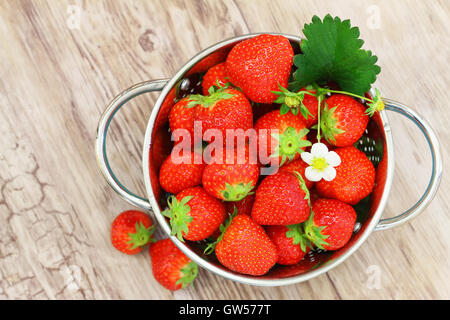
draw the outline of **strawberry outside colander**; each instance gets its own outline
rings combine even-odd
[[[214,256],[205,256],[199,243],[188,242],[184,243],[170,235],[171,231],[169,223],[161,213],[165,206],[162,200],[162,193],[158,180],[159,163],[154,159],[156,150],[152,150],[156,135],[164,135],[170,144],[170,134],[167,128],[169,110],[174,104],[174,98],[183,91],[196,84],[194,69],[199,62],[205,61],[211,54],[223,56],[238,42],[260,34],[249,34],[229,39],[216,44],[202,51],[191,59],[170,79],[148,81],[134,85],[113,99],[101,117],[99,123],[96,142],[96,154],[100,170],[111,187],[128,202],[154,215],[160,226],[169,237],[186,255],[200,266],[225,278],[248,284],[262,286],[276,286],[292,284],[308,280],[326,272],[338,265],[355,252],[373,231],[383,230],[398,226],[408,221],[422,212],[432,200],[439,186],[443,168],[437,136],[427,122],[415,112],[401,103],[388,99],[384,99],[386,109],[374,115],[369,123],[365,136],[382,149],[382,156],[377,166],[375,186],[371,197],[358,215],[356,227],[351,239],[344,247],[337,251],[329,252],[314,252],[307,255],[299,264],[292,266],[276,266],[265,275],[256,277],[236,273],[222,266]],[[432,164],[431,178],[425,191],[418,201],[410,208],[397,216],[385,219],[381,218],[389,196],[394,176],[394,149],[390,125],[387,116],[388,111],[393,111],[410,119],[423,133],[430,149]],[[115,114],[126,102],[143,93],[161,91],[152,111],[146,130],[142,156],[143,175],[148,197],[141,197],[129,191],[115,176],[108,162],[106,151],[106,138],[109,126]],[[296,48],[302,39],[297,36],[281,34],[290,40],[292,47]]]

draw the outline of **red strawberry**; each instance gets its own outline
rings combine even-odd
[[[225,225],[221,227],[222,233],[217,240],[215,247],[215,253],[220,263],[231,270],[237,272],[256,276],[266,274],[277,261],[277,254],[275,246],[267,235],[263,228],[252,220],[248,215],[231,216]]]
[[[278,85],[285,87],[287,86],[290,73],[293,61],[293,50],[287,38],[279,35],[274,35],[264,34],[241,42],[234,46],[230,52],[226,60],[226,69],[231,82],[242,89],[245,95],[254,102],[263,103],[271,103],[278,97],[270,91],[278,90]]]
[[[207,96],[197,95],[191,95],[189,98],[193,101],[188,105],[192,106],[196,106],[195,113],[195,120],[202,122],[202,137],[206,140],[211,140],[204,137],[205,130],[214,129],[219,130],[225,143],[226,131],[228,129],[242,129],[245,131],[253,127],[253,121],[252,108],[250,103],[244,95],[240,91],[229,88],[222,88],[211,93]]]
[[[149,252],[150,252],[152,267],[152,271],[155,278],[161,285],[170,290],[178,290],[191,284],[197,276],[198,272],[198,266],[193,262],[169,239],[162,239],[151,245]]]
[[[154,227],[150,218],[143,212],[132,210],[125,211],[118,215],[114,220],[111,227],[111,241],[114,247],[118,250],[129,255],[141,252],[146,245],[154,241],[153,237]]]
[[[190,75],[194,73],[201,73],[206,71],[212,67],[224,61],[227,56],[229,50],[228,48],[224,48],[210,54],[206,57],[201,60],[189,70],[186,74],[186,75]]]
[[[222,87],[227,83],[229,83],[226,73],[225,63],[221,63],[209,69],[207,73],[205,74],[203,78],[202,87],[203,95],[209,95],[209,90],[211,86]]]
[[[251,215],[256,223],[264,225],[286,225],[295,224],[303,222],[308,218],[310,211],[308,201],[309,197],[309,193],[302,178],[286,171],[279,171],[277,174],[266,176],[259,186],[256,191],[256,196]]]
[[[310,189],[313,187],[314,184],[315,183],[305,178],[305,170],[309,165],[301,159],[297,159],[280,167],[281,172],[282,171],[287,171],[292,173],[296,172],[300,173],[302,177],[305,182],[307,188]]]
[[[154,166],[158,171],[164,161],[170,153],[172,149],[172,144],[170,140],[170,135],[166,127],[161,129],[153,132],[152,138],[151,149],[150,147],[151,153],[151,158],[150,158]]]
[[[168,92],[166,97],[162,103],[158,113],[156,117],[154,126],[154,130],[159,130],[165,126],[166,125],[169,114],[175,103],[176,95],[176,88],[174,87]]]
[[[373,188],[375,177],[375,169],[371,161],[367,158],[365,154],[354,147],[347,147],[343,148],[338,148],[334,150],[341,159],[341,164],[335,168],[336,170],[336,175],[335,179],[331,181],[321,180],[315,184],[318,193],[321,197],[337,199],[352,205],[356,204],[371,193]]]
[[[250,217],[255,198],[255,194],[253,193],[246,196],[246,197],[239,201],[235,202],[225,202],[225,207],[227,212],[229,213],[233,213],[235,208],[236,208],[237,212],[237,214],[242,214],[249,215]]]
[[[289,113],[283,115],[282,116],[278,110],[274,110],[259,118],[254,127],[258,135],[258,145],[260,154],[266,150],[267,150],[267,156],[274,157],[278,156],[278,160],[281,165],[285,163],[288,160],[293,160],[299,158],[302,151],[311,143],[305,139],[308,132],[303,121],[299,117]],[[265,158],[262,162],[266,162]]]
[[[320,197],[318,194],[316,189],[314,187],[310,192],[310,200],[312,206]]]
[[[170,224],[172,228],[172,235],[176,235],[180,241],[184,241],[183,238],[192,241],[196,241],[205,239],[211,235],[224,221],[226,217],[225,207],[222,202],[212,197],[201,187],[192,187],[184,190],[175,196],[168,197],[168,208],[161,213],[170,219]]]
[[[169,156],[163,163],[160,169],[159,180],[161,187],[169,193],[176,194],[185,189],[196,186],[201,184],[202,180],[202,176],[205,166],[201,155],[193,152],[183,152],[179,155],[172,152]]]
[[[279,108],[280,107],[276,104],[267,104],[253,103],[252,109],[253,111],[254,122],[256,122],[259,118],[273,110],[278,110]]]
[[[369,116],[365,113],[366,107],[361,103],[349,96],[341,94],[335,94],[325,100],[325,105],[321,115],[321,131],[326,140],[333,145],[340,147],[351,146],[363,135],[369,120]]]
[[[190,102],[189,98],[183,98],[173,106],[169,114],[169,124],[172,135],[177,129],[179,130],[183,129],[187,131],[190,135],[192,144],[194,141],[194,127],[195,111],[195,107],[188,107],[189,102]],[[177,143],[183,141],[182,136],[178,136],[174,142]]]
[[[311,95],[305,94],[303,99],[303,103],[304,105],[307,109],[310,114],[306,118],[306,120],[303,116],[299,115],[304,119],[307,128],[309,128],[316,124],[318,119],[318,101],[316,97]],[[316,93],[315,92],[314,90],[307,90],[303,88],[299,91],[305,90],[312,93]]]
[[[313,213],[305,224],[304,227],[306,237],[319,248],[329,250],[336,250],[342,248],[351,238],[356,220],[356,213],[352,206],[338,200],[330,199],[319,199],[313,204],[312,209]]]
[[[222,200],[229,201],[239,201],[246,197],[252,190],[258,181],[259,175],[259,166],[256,159],[250,159],[248,148],[243,148],[239,149],[235,149],[231,156],[227,156],[227,150],[223,150],[223,158],[219,161],[208,164],[203,172],[202,183],[205,190],[211,195]]]
[[[270,226],[266,227],[266,231],[268,235],[271,240],[275,245],[277,249],[278,258],[277,263],[283,265],[292,265],[297,263],[301,261],[309,250],[309,247],[305,246],[305,241],[300,233],[298,235],[299,239],[294,238],[293,234],[297,232],[295,229],[297,225],[292,226]],[[300,241],[303,241],[303,244],[300,244]]]

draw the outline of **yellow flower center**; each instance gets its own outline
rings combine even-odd
[[[285,100],[285,104],[290,107],[295,107],[299,105],[300,103],[300,102],[299,98],[295,97],[286,97]]]
[[[378,111],[380,111],[384,110],[385,106],[385,105],[381,99],[377,101],[375,105],[375,109]]]
[[[312,161],[311,166],[312,167],[316,170],[320,172],[324,171],[328,166],[328,164],[325,158],[321,157],[314,157]]]

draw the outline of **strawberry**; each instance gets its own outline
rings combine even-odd
[[[169,239],[164,239],[158,241],[150,246],[150,253],[152,268],[152,272],[156,280],[163,286],[168,289],[173,291],[186,288],[189,285],[193,283],[198,273],[198,266],[193,262]]]
[[[233,271],[240,273],[257,276],[265,274],[274,266],[277,260],[277,255],[276,248],[262,227],[256,223],[247,215],[239,214],[241,215],[232,215],[221,228],[222,233],[215,243],[211,244],[206,250],[207,253],[211,252],[214,247],[216,256],[221,264]]]
[[[307,188],[310,189],[313,187],[314,184],[315,183],[305,178],[305,170],[309,165],[301,159],[297,159],[287,164],[286,164],[281,167],[280,168],[281,171],[287,171],[292,173],[297,172],[300,174],[305,182]]]
[[[167,120],[172,109],[175,103],[176,95],[176,89],[174,86],[167,94],[163,102],[162,103],[154,123],[154,130],[156,131],[161,129],[166,126]]]
[[[315,184],[317,192],[321,197],[337,199],[352,205],[356,204],[371,193],[373,188],[375,177],[375,169],[372,163],[364,153],[353,147],[337,148],[334,150],[339,156],[341,159],[341,164],[335,168],[336,170],[336,175],[335,179],[331,181],[321,180]]]
[[[314,96],[307,94],[305,94],[303,99],[303,103],[304,105],[308,111],[309,115],[305,118],[303,118],[307,128],[309,128],[316,124],[318,119],[318,113],[319,109],[318,104],[318,99]],[[305,91],[305,90],[311,93],[315,93],[315,91],[313,90],[308,90],[305,88],[303,88],[299,91]]]
[[[202,87],[203,95],[209,95],[209,90],[211,86],[222,87],[226,84],[229,83],[226,73],[225,63],[221,63],[209,69],[203,78]]]
[[[314,187],[310,192],[310,200],[312,206],[320,197],[318,194],[316,189]]]
[[[153,162],[154,167],[159,170],[159,169],[166,158],[169,156],[172,149],[172,144],[170,140],[170,135],[166,127],[161,129],[153,132],[152,137],[152,141],[150,151],[151,149],[151,162]]]
[[[305,236],[315,245],[321,249],[330,250],[336,250],[342,248],[351,238],[356,220],[356,213],[352,206],[338,200],[330,199],[318,199],[312,206],[312,213],[310,217],[304,225]]]
[[[252,108],[250,103],[244,95],[240,91],[233,89],[224,87],[216,90],[212,90],[209,96],[198,95],[192,95],[188,98],[192,100],[188,105],[192,107],[195,106],[195,120],[202,122],[202,137],[207,140],[204,136],[206,130],[213,129],[219,130],[225,143],[226,131],[228,129],[242,129],[245,131],[253,127],[253,121]]]
[[[237,214],[242,214],[249,215],[250,217],[255,198],[255,194],[251,193],[241,200],[240,201],[232,202],[225,202],[225,206],[226,210],[229,214],[234,212],[234,208],[236,208],[237,212]]]
[[[172,153],[169,156],[163,163],[160,169],[159,177],[159,181],[162,188],[169,193],[176,194],[185,189],[196,186],[201,184],[202,180],[202,176],[205,166],[201,155],[193,152],[183,152],[179,155]]]
[[[279,171],[277,174],[266,176],[259,186],[256,191],[256,196],[251,215],[256,223],[264,225],[286,225],[295,224],[303,222],[308,218],[310,211],[308,202],[309,196],[309,192],[301,176],[285,171]]]
[[[216,51],[210,54],[201,60],[189,70],[186,74],[186,75],[190,75],[196,73],[201,73],[206,71],[212,67],[224,61],[227,56],[229,49],[227,48],[223,48],[221,49]]]
[[[239,201],[246,197],[252,190],[258,181],[259,175],[259,166],[257,163],[256,159],[250,159],[248,148],[245,147],[240,149],[235,149],[231,157],[226,156],[227,150],[223,150],[223,158],[219,161],[208,164],[203,172],[202,181],[203,186],[206,192],[215,197],[227,201]]]
[[[192,144],[194,141],[194,126],[195,112],[195,108],[189,107],[188,108],[188,104],[192,101],[188,98],[183,98],[174,105],[171,110],[169,114],[169,124],[172,135],[177,129],[181,130],[182,129],[186,130],[190,135]],[[182,136],[178,136],[173,143],[178,143],[182,141]]]
[[[267,104],[253,103],[252,107],[253,113],[254,122],[256,122],[259,118],[268,113],[271,111],[280,109],[278,108],[280,107],[276,104]]]
[[[299,158],[302,151],[311,143],[305,139],[308,132],[303,121],[299,117],[289,113],[283,115],[282,116],[278,110],[274,110],[259,118],[254,127],[258,136],[258,146],[260,154],[266,150],[269,157],[278,157],[278,161],[282,165],[288,160],[290,161]]]
[[[277,263],[283,265],[292,265],[297,263],[301,261],[309,250],[309,248],[305,244],[306,242],[301,234],[298,235],[303,243],[300,245],[300,241],[295,238],[293,238],[293,234],[297,225],[292,226],[270,226],[266,227],[266,231],[269,237],[276,247],[278,256]]]
[[[209,195],[202,187],[192,187],[184,190],[175,196],[168,197],[168,208],[161,213],[170,219],[170,223],[172,230],[172,235],[176,235],[180,241],[184,241],[183,238],[192,241],[196,241],[205,239],[211,235],[224,221],[226,217],[225,207],[222,202]]]
[[[363,134],[369,121],[369,116],[365,113],[366,107],[361,103],[349,96],[341,94],[335,94],[326,99],[324,108],[321,115],[321,130],[324,137],[328,142],[335,146],[342,147],[353,145]]]
[[[255,193],[251,193],[248,195],[243,199],[239,201],[231,202],[224,202],[225,208],[227,213],[230,214],[236,213],[238,215],[242,214],[250,216],[255,198]],[[216,239],[221,235],[221,232],[219,227],[211,236],[211,238]]]
[[[132,210],[126,211],[119,214],[114,220],[111,227],[111,242],[116,249],[126,254],[132,255],[141,252],[146,245],[154,241],[153,237],[154,227],[150,218],[143,212]]]
[[[274,35],[264,34],[241,42],[234,46],[228,55],[226,62],[226,70],[231,82],[242,89],[244,93],[250,100],[260,103],[271,103],[278,97],[270,91],[278,89],[278,85],[285,87],[287,86],[290,73],[293,61],[293,50],[288,39],[279,35]]]

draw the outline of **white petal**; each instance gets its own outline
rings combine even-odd
[[[310,165],[311,164],[314,157],[311,153],[307,152],[302,152],[301,155],[302,160],[308,164]]]
[[[336,169],[330,166],[323,171],[323,179],[327,181],[332,181],[336,176]]]
[[[330,151],[325,157],[326,160],[329,165],[333,167],[339,166],[341,162],[340,156],[335,152],[334,151]]]
[[[327,155],[328,151],[328,149],[326,145],[322,143],[316,143],[312,145],[311,152],[315,157],[324,157]]]
[[[309,180],[313,182],[315,182],[320,181],[323,177],[323,172],[320,172],[310,166],[306,168],[305,173],[305,177]]]

